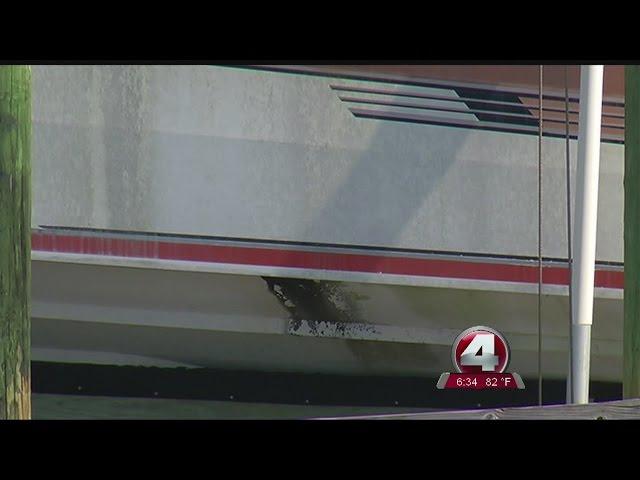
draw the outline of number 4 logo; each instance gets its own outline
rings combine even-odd
[[[462,353],[460,359],[460,364],[464,366],[481,366],[483,372],[494,372],[500,361],[499,357],[495,354],[495,335],[488,333],[477,333],[473,339]]]
[[[501,373],[505,371],[509,362],[509,348],[506,339],[497,331],[491,328],[482,326],[475,326],[464,331],[457,337],[452,346],[452,358],[453,364],[459,373],[478,373],[482,372],[489,373]]]

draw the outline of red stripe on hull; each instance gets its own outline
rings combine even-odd
[[[524,265],[456,260],[430,259],[391,256],[326,252],[315,252],[281,249],[213,245],[129,239],[34,233],[32,237],[32,249],[38,251],[140,258],[279,267],[404,275],[460,279],[529,283],[538,283],[538,267],[534,265]],[[595,275],[595,287],[623,289],[624,284],[623,272],[599,269]],[[554,285],[569,285],[569,275],[567,267],[547,266],[543,268],[543,283]]]

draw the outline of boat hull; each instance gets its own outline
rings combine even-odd
[[[423,66],[419,68],[252,66],[243,67],[193,66],[34,66],[33,233],[33,351],[35,360],[50,361],[372,375],[434,375],[451,370],[450,346],[458,332],[481,323],[503,332],[512,347],[511,369],[528,378],[538,375],[537,279],[538,145],[537,67],[486,68]],[[591,369],[593,380],[620,381],[622,372],[623,204],[624,140],[621,71],[607,66],[598,218],[596,292]],[[568,293],[563,72],[550,66],[545,89],[542,165],[543,218],[542,367],[545,378],[565,378],[568,364]],[[570,71],[570,154],[572,179],[576,170],[577,76]]]
[[[433,287],[346,282],[187,271],[49,261],[33,261],[33,359],[47,361],[245,370],[364,375],[434,376],[451,369],[450,346],[461,331],[473,325],[489,325],[504,333],[512,349],[511,369],[526,377],[537,377],[537,297],[534,292],[494,291],[483,289]],[[620,381],[622,369],[622,300],[613,296],[595,299],[592,356],[592,379],[606,381]],[[568,296],[560,291],[543,295],[542,309],[543,343],[543,373],[546,378],[565,378],[568,364]],[[317,311],[307,318],[295,318],[290,308],[273,291],[292,282],[302,285],[309,291],[308,312],[316,306]],[[324,296],[327,305],[318,307],[317,296]],[[305,297],[298,296],[295,301],[305,303]]]

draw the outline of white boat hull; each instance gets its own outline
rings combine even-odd
[[[112,266],[53,261],[33,261],[33,354],[35,360],[47,361],[176,367],[207,367],[219,369],[369,375],[434,376],[451,369],[450,348],[454,338],[463,330],[475,324],[490,325],[505,334],[512,348],[511,369],[526,377],[537,377],[537,298],[534,292],[337,282],[301,279],[292,281],[329,288],[335,309],[327,308],[325,317],[297,321],[269,288],[267,280],[278,285],[281,279],[239,274],[203,273],[139,267]],[[620,381],[622,368],[622,302],[615,290],[602,290],[595,304],[592,373],[593,380]],[[568,298],[562,288],[543,296],[543,371],[545,378],[565,379],[568,363]]]
[[[511,369],[528,378],[537,376],[537,146],[536,69],[516,68],[515,83],[504,86],[492,74],[483,76],[494,84],[464,83],[433,67],[430,78],[381,75],[325,76],[301,69],[293,73],[213,66],[34,66],[33,231],[33,352],[35,360],[371,375],[434,375],[451,370],[449,348],[457,333],[476,324],[491,326],[505,334],[513,350]],[[623,157],[620,92],[605,93],[607,121],[602,142],[592,369],[593,380],[620,381],[622,370]],[[564,151],[561,91],[549,89],[548,119],[543,146],[543,254],[545,261],[543,312],[543,374],[549,378],[564,378],[567,370],[568,323]],[[571,139],[572,172],[575,178],[576,141]],[[575,85],[571,86],[572,110],[577,109]]]

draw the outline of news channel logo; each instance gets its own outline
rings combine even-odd
[[[525,389],[521,376],[514,372],[507,372],[511,356],[510,347],[505,337],[495,329],[484,326],[474,326],[463,331],[454,340],[451,351],[451,357],[455,373],[446,372],[442,374],[437,384],[437,389],[470,389],[474,390],[491,389]]]

